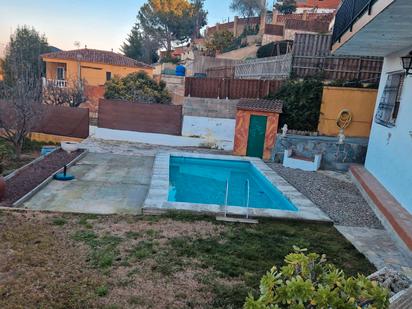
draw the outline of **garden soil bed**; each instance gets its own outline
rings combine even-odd
[[[6,180],[6,193],[4,199],[0,202],[0,206],[10,207],[17,201],[40,184],[50,176],[52,175],[65,165],[69,163],[81,154],[84,150],[80,150],[72,153],[68,153],[60,149],[51,153],[35,163],[24,168],[11,178]]]

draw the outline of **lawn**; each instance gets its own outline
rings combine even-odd
[[[249,292],[256,293],[261,276],[274,265],[281,265],[285,255],[291,251],[293,244],[320,253],[326,253],[330,261],[341,267],[349,274],[363,273],[368,274],[376,269],[347,241],[331,226],[327,225],[282,221],[265,220],[257,225],[219,223],[212,217],[173,213],[161,216],[106,216],[34,213],[0,212],[0,308],[124,308],[240,308]]]

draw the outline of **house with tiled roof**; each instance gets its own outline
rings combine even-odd
[[[60,51],[44,54],[41,56],[46,65],[46,80],[53,81],[56,85],[63,86],[67,86],[67,81],[84,80],[88,86],[100,86],[110,79],[114,76],[118,76],[122,77],[134,72],[143,71],[147,72],[149,75],[153,75],[154,68],[150,65],[144,63],[114,52],[86,48],[66,51]]]
[[[296,3],[296,9],[297,7],[296,13],[301,13],[311,11],[309,12],[327,13],[334,12],[339,6],[341,2],[341,0],[297,0]]]
[[[92,115],[97,112],[99,99],[104,97],[104,84],[114,76],[123,77],[135,72],[144,71],[152,77],[154,72],[154,67],[150,65],[111,51],[100,50],[84,48],[75,50],[53,52],[41,55],[42,60],[46,63],[46,74],[44,78],[44,83],[58,87],[71,87],[74,82],[81,80],[84,84],[85,94],[87,98],[87,103],[83,105],[89,109]]]

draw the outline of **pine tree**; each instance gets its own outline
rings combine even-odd
[[[157,42],[146,35],[144,35],[140,28],[138,24],[135,24],[132,29],[128,37],[121,47],[121,51],[128,57],[132,58],[139,61],[145,62],[150,64],[158,61],[157,49],[159,48],[159,44]]]

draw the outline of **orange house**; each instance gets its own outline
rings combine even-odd
[[[44,54],[41,57],[46,64],[46,74],[45,78],[47,83],[51,83],[58,87],[69,87],[76,81],[81,80],[85,82],[85,93],[89,101],[88,106],[92,112],[96,112],[98,101],[104,94],[104,84],[114,76],[123,77],[131,73],[141,71],[145,71],[149,76],[153,77],[154,67],[117,53],[109,51],[90,49],[85,48],[76,50],[65,51],[61,51]]]

